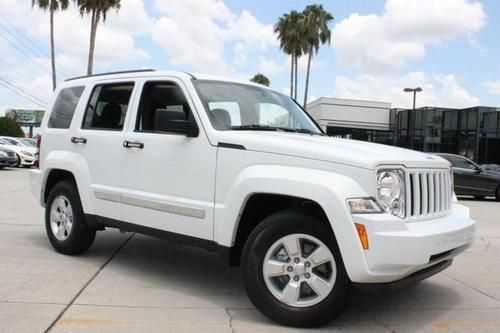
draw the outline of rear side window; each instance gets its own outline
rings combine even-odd
[[[74,87],[62,89],[59,94],[55,102],[49,119],[48,126],[50,128],[67,129],[69,128],[77,105],[83,92],[84,88],[83,86],[77,86],[79,87]]]
[[[118,130],[122,130],[132,92],[134,87],[134,83],[120,83],[118,84],[97,85],[94,89],[87,107],[82,128],[87,129]]]

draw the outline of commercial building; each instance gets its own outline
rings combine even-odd
[[[495,163],[500,164],[500,108],[488,107],[475,107],[460,109],[433,107],[423,107],[415,110],[391,108],[391,104],[382,102],[351,100],[332,98],[321,98],[308,104],[307,109],[310,114],[320,125],[328,135],[386,144],[415,149],[426,152],[440,152],[457,154],[468,157],[479,163]]]

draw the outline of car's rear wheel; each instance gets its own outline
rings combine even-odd
[[[60,253],[71,255],[83,253],[89,249],[95,238],[96,231],[88,227],[86,222],[77,188],[72,182],[64,181],[55,185],[50,192],[47,202],[45,217],[46,221],[46,231],[51,245]]]
[[[334,235],[326,224],[315,218],[299,211],[284,211],[272,215],[259,224],[249,237],[243,251],[242,268],[246,290],[249,297],[258,310],[271,319],[285,325],[300,327],[315,327],[323,325],[332,320],[342,313],[347,305],[350,283],[346,273]]]

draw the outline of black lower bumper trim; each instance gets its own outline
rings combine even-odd
[[[361,291],[366,292],[389,290],[399,289],[425,279],[434,275],[442,271],[451,265],[453,261],[452,259],[448,260],[442,261],[434,265],[425,268],[419,271],[415,272],[408,276],[402,279],[390,282],[384,283],[354,283],[355,288]]]

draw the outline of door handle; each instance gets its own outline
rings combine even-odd
[[[138,142],[124,141],[123,143],[123,147],[126,148],[135,148],[142,149],[144,148],[144,144],[142,142]]]
[[[75,144],[85,144],[87,143],[87,139],[82,137],[71,137],[71,142]]]

